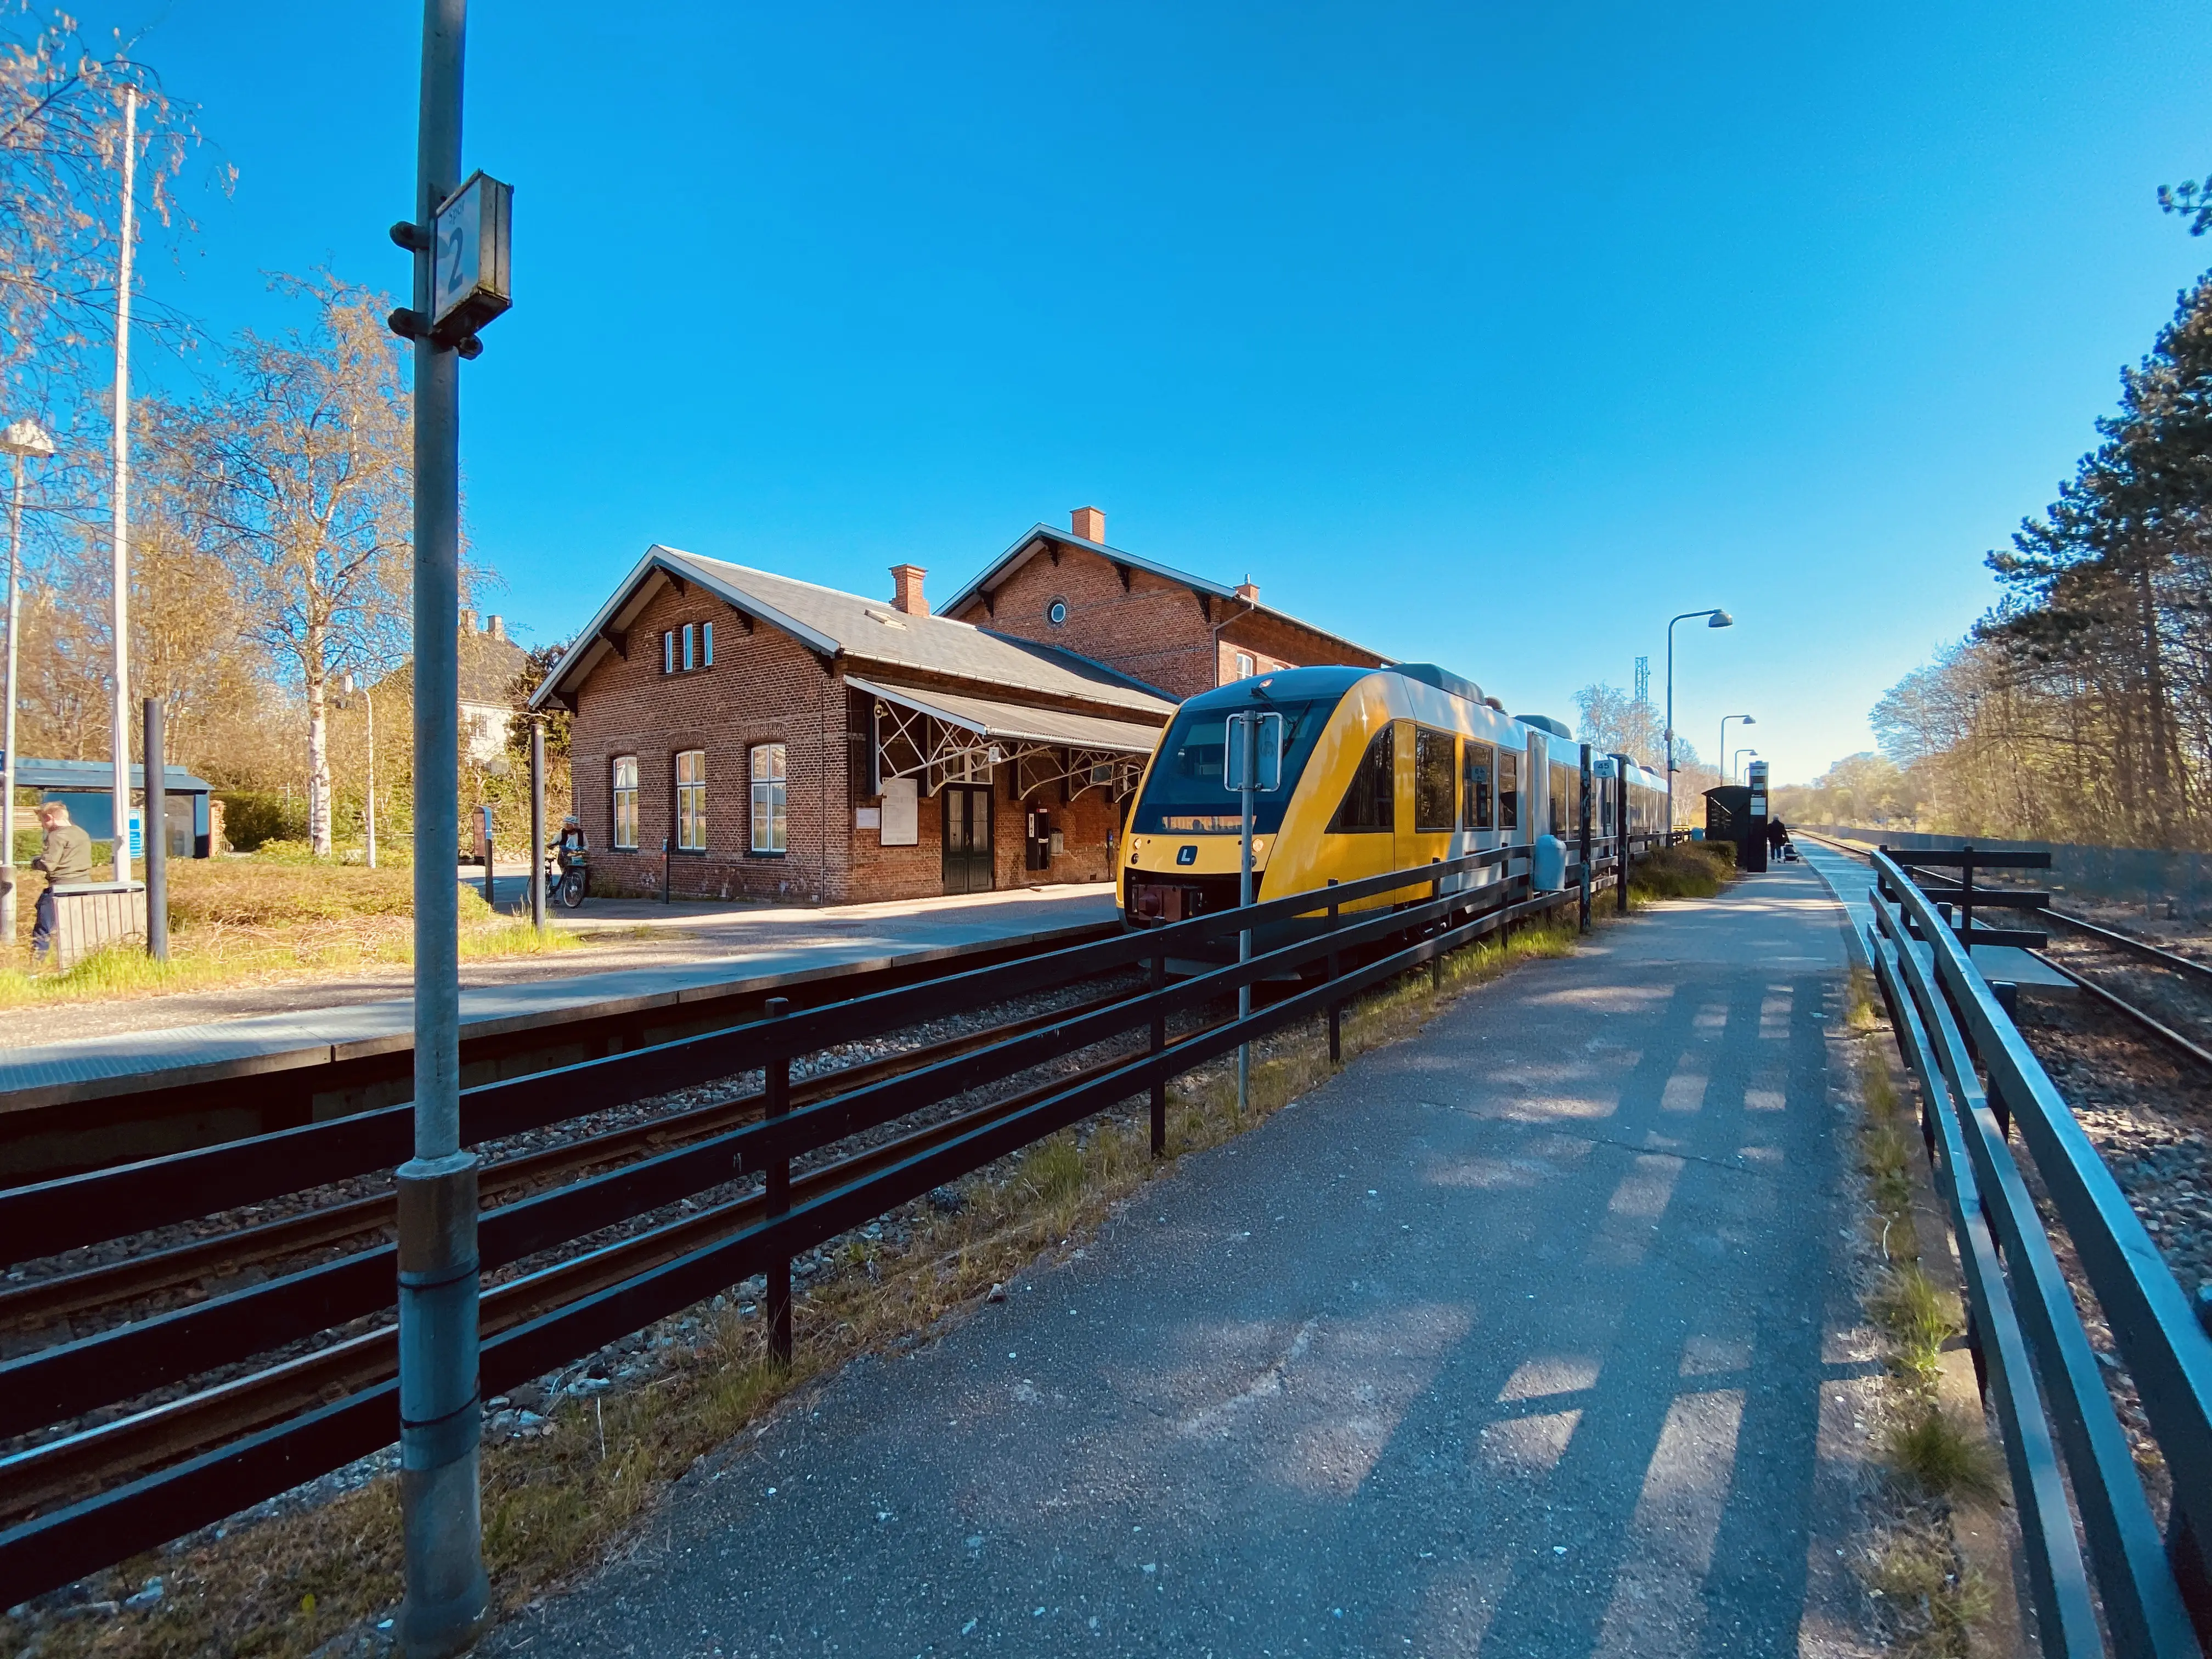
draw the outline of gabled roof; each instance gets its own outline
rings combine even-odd
[[[531,707],[565,702],[610,651],[627,650],[627,631],[650,600],[671,582],[700,586],[745,617],[787,633],[829,665],[837,661],[957,679],[1002,693],[1012,690],[1042,701],[1084,703],[1127,711],[1139,718],[1163,723],[1172,714],[1176,701],[1150,686],[1075,653],[1011,637],[942,616],[908,616],[888,603],[655,544],[647,551],[534,694]]]
[[[1243,613],[1224,613],[1231,621],[1237,614],[1262,615],[1385,665],[1392,659],[1288,613],[1240,597],[1234,587],[1170,567],[1040,522],[1031,527],[940,607],[950,615],[974,599],[984,597],[1048,543],[1094,554],[1125,573],[1138,569],[1186,588],[1210,603],[1217,599],[1245,607]]]

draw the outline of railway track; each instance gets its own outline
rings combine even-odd
[[[397,1328],[386,1322],[235,1377],[0,1459],[0,1525],[189,1455],[198,1449],[286,1420],[331,1396],[368,1389],[397,1375]],[[674,1220],[652,1218],[635,1236],[562,1257],[484,1289],[480,1307],[480,1333],[489,1339],[552,1310],[615,1285],[765,1218],[765,1198],[755,1191],[700,1206]],[[792,1202],[801,1203],[1011,1116],[1072,1085],[1109,1073],[1128,1058],[1125,1050],[793,1176]],[[821,1078],[811,1097],[818,1100],[857,1085],[863,1072],[877,1081],[1016,1034],[1011,1026],[870,1066],[842,1068]],[[710,1133],[700,1124],[716,1115],[726,1126],[740,1110],[757,1117],[758,1095],[694,1114],[688,1139]],[[565,1167],[572,1172],[608,1161],[603,1149],[586,1152],[581,1142]],[[1221,1022],[1209,1021],[1168,1037],[1170,1046],[1182,1043]],[[1066,1010],[1016,1023],[1025,1031],[1076,1011]],[[1115,1000],[1109,997],[1080,1005],[1086,1011]]]
[[[395,1225],[394,1197],[387,1191],[319,1204],[301,1214],[239,1227],[94,1266],[33,1277],[0,1289],[0,1334],[34,1332],[59,1320],[114,1314],[168,1291],[179,1291],[362,1239]],[[622,1162],[702,1140],[761,1115],[762,1091],[756,1088],[732,1098],[562,1141],[550,1147],[498,1158],[484,1166],[479,1190],[487,1207]],[[964,1054],[1117,1000],[1109,994],[915,1047],[900,1054],[822,1071],[791,1087],[792,1104],[804,1104]],[[225,1218],[217,1215],[205,1224],[223,1229]]]

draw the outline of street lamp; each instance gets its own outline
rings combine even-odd
[[[5,623],[4,716],[0,716],[0,945],[12,947],[15,934],[15,824],[16,679],[20,632],[19,580],[21,526],[26,456],[51,457],[55,452],[54,441],[36,422],[27,419],[15,422],[0,432],[0,448],[13,458],[13,489],[10,504]]]
[[[1747,714],[1733,716],[1723,716],[1721,724],[1721,744],[1717,753],[1725,761],[1728,752],[1725,728],[1731,719],[1747,726],[1757,723],[1753,717]],[[1733,781],[1733,772],[1723,777],[1723,783]]]
[[[1731,776],[1741,775],[1741,759],[1747,755],[1756,756],[1759,752],[1755,748],[1741,747],[1735,751],[1735,757],[1730,768]]]
[[[377,862],[375,829],[376,811],[374,696],[366,683],[359,683],[350,671],[343,675],[341,684],[341,707],[346,706],[356,694],[362,699],[367,713],[367,775],[365,815],[365,843],[367,868],[375,870]]]
[[[1667,833],[1671,836],[1674,824],[1674,777],[1676,768],[1673,715],[1674,664],[1674,628],[1680,621],[1705,617],[1710,628],[1719,629],[1733,626],[1733,617],[1723,609],[1714,609],[1680,614],[1670,619],[1667,629],[1668,648],[1667,696],[1665,749],[1667,799]]]

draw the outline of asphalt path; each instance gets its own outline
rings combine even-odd
[[[1863,1480],[1855,1404],[1875,1385],[1847,1276],[1852,1226],[1826,1032],[1839,1006],[1844,957],[1838,907],[1799,866],[1613,927],[1571,959],[1532,963],[1459,1001],[1416,1037],[1369,1055],[1241,1140],[1184,1163],[1118,1213],[1093,1243],[909,1355],[859,1363],[681,1482],[618,1559],[495,1632],[483,1651],[526,1655],[957,1654],[1789,1655],[1855,1652],[1856,1592],[1839,1557]]]

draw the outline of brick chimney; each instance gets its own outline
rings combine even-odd
[[[1105,520],[1102,510],[1089,506],[1074,508],[1071,514],[1071,526],[1073,534],[1079,538],[1094,543],[1103,544],[1105,539]]]
[[[1257,605],[1259,601],[1259,588],[1251,580],[1248,574],[1243,582],[1234,588],[1235,596],[1249,604]]]
[[[485,620],[486,631],[493,640],[503,641],[507,639],[501,616],[495,614],[487,617]]]
[[[459,620],[462,631],[471,633],[477,632],[477,619],[478,614],[475,610],[465,609],[459,611]]]
[[[920,617],[930,614],[924,593],[925,568],[908,562],[890,567],[896,589],[892,601],[895,609],[905,614]]]

